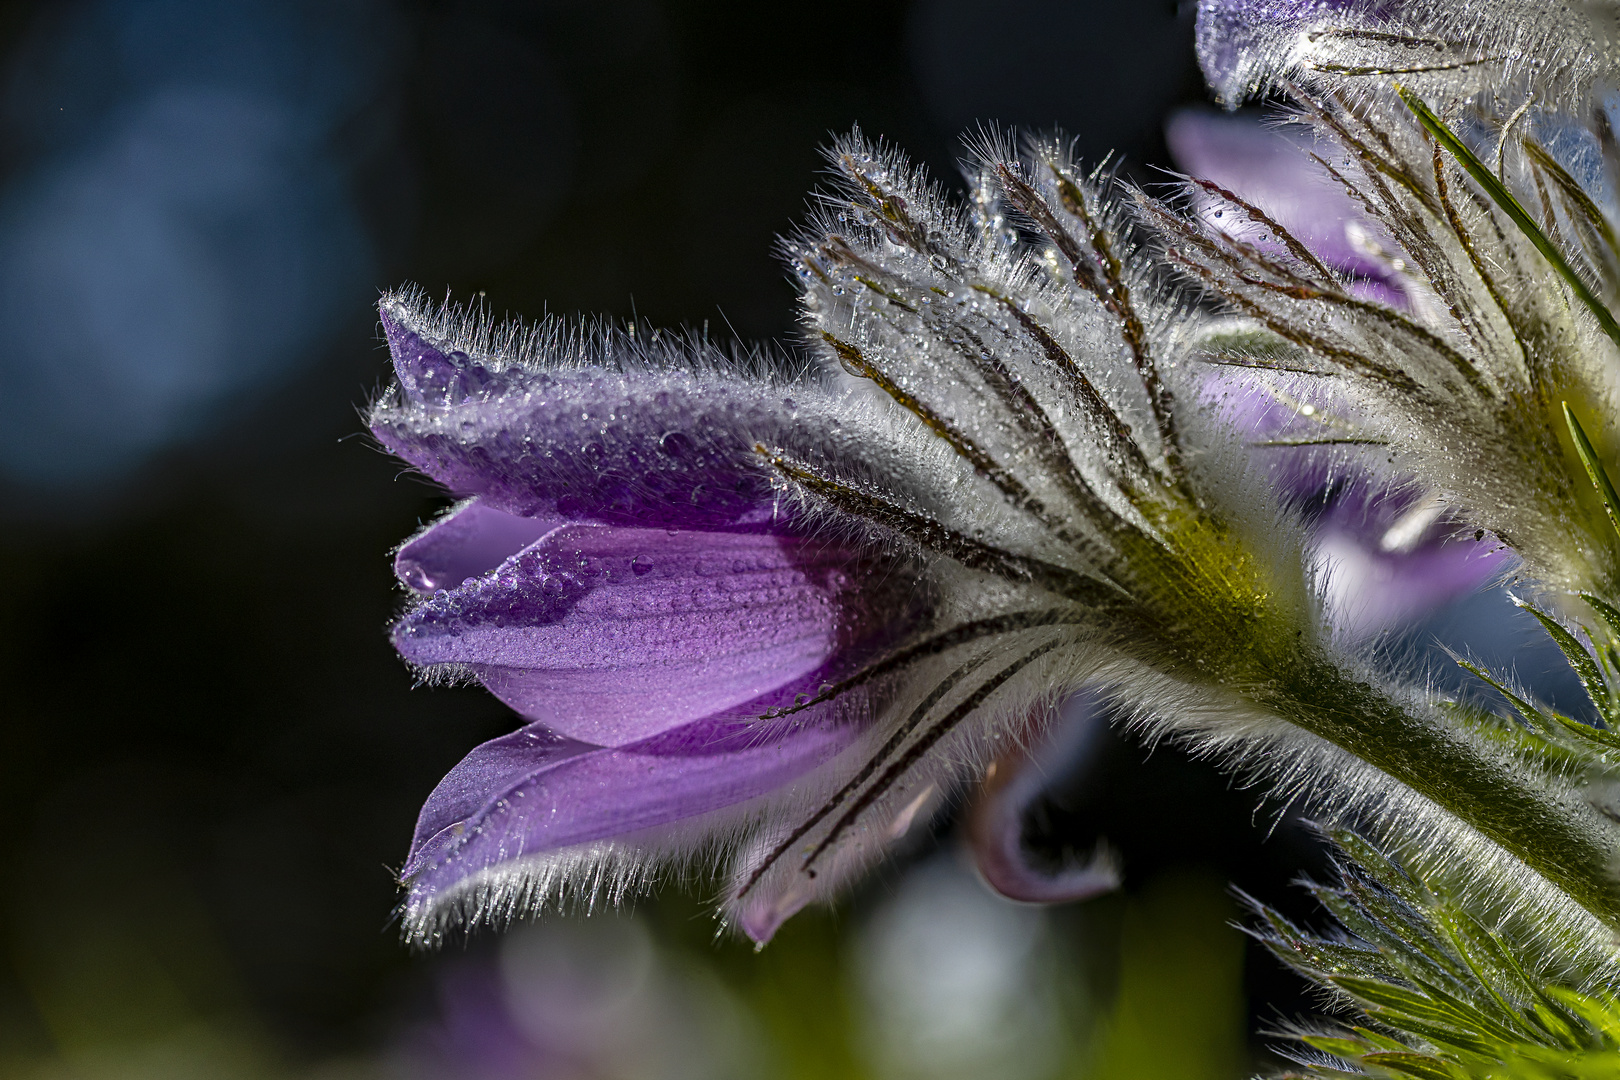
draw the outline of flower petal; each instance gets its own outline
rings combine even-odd
[[[526,860],[589,842],[620,837],[707,814],[777,790],[836,755],[860,735],[860,724],[844,721],[850,702],[828,703],[800,713],[795,727],[764,730],[752,717],[777,702],[773,697],[736,716],[706,719],[624,748],[590,747],[558,737],[536,724],[478,747],[448,774],[424,805],[402,879],[408,882],[407,921],[424,928],[480,887],[498,888],[487,871],[520,888]]]
[[[462,503],[407,541],[396,554],[394,568],[399,581],[415,591],[426,594],[457,586],[496,567],[566,521],[553,516],[535,518],[512,515],[474,499]]]
[[[859,617],[868,602],[857,598],[860,561],[844,547],[755,534],[688,532],[570,525],[559,528],[494,573],[430,600],[405,617],[395,632],[396,646],[414,664],[469,664],[488,688],[525,716],[570,737],[601,745],[624,745],[745,702],[816,670],[875,620]]]
[[[1038,858],[1023,841],[1026,811],[1042,796],[1052,778],[1071,772],[1090,752],[1108,719],[1095,695],[1081,693],[1064,705],[1054,726],[1032,746],[998,758],[967,821],[969,846],[982,879],[996,892],[1015,901],[1048,904],[1078,901],[1115,890],[1121,881],[1118,868],[1105,851],[1084,862],[1067,859],[1057,864]]]
[[[1308,148],[1277,128],[1244,116],[1227,116],[1189,109],[1174,114],[1165,125],[1166,140],[1178,165],[1191,174],[1233,192],[1265,212],[1330,267],[1363,278],[1361,290],[1372,298],[1398,307],[1405,302],[1400,275],[1392,267],[1396,245],[1360,212],[1348,194],[1308,154]],[[1236,232],[1236,221],[1211,222],[1223,231]]]
[[[1312,550],[1317,572],[1324,577],[1323,596],[1336,629],[1360,640],[1427,617],[1451,602],[1472,593],[1503,573],[1511,558],[1508,550],[1489,534],[1481,533],[1479,538],[1453,536],[1457,528],[1443,519],[1444,506],[1432,499],[1414,501],[1409,493],[1373,495],[1364,481],[1340,495],[1315,526]]]
[[[791,393],[762,381],[675,369],[613,370],[614,355],[630,348],[622,339],[607,336],[592,351],[605,366],[532,370],[478,359],[434,342],[425,329],[410,328],[416,317],[402,301],[384,302],[382,316],[399,379],[399,390],[372,409],[371,429],[387,448],[456,493],[481,496],[481,503],[518,515],[666,527],[768,526],[782,518],[770,477],[747,434],[766,438],[799,408]]]

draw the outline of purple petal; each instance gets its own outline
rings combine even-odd
[[[777,790],[837,754],[859,736],[859,724],[838,721],[851,702],[827,703],[797,714],[794,727],[763,729],[753,717],[784,701],[780,694],[755,701],[732,716],[707,719],[623,748],[600,748],[563,740],[536,724],[478,747],[446,777],[424,805],[403,877],[410,884],[409,906],[420,909],[447,900],[447,891],[477,871],[578,844],[625,835],[708,813]],[[813,678],[788,688],[814,691]]]
[[[566,521],[553,517],[521,517],[500,511],[475,499],[456,507],[453,512],[429,525],[400,548],[395,558],[395,574],[402,583],[417,592],[430,594],[441,589],[452,588],[497,566]]]
[[[1385,233],[1362,215],[1348,194],[1308,154],[1308,147],[1277,128],[1248,117],[1219,115],[1191,109],[1175,113],[1166,124],[1166,139],[1176,163],[1188,173],[1230,190],[1267,213],[1329,266],[1362,279],[1362,290],[1370,298],[1396,306],[1404,304],[1403,286],[1390,261],[1395,246]],[[1235,231],[1236,221],[1212,221],[1215,226]]]
[[[969,819],[968,836],[975,863],[983,879],[994,891],[1014,901],[1049,904],[1083,900],[1119,888],[1119,872],[1108,858],[1100,856],[1085,862],[1071,861],[1056,865],[1038,858],[1023,842],[1025,812],[1042,796],[1050,780],[1069,771],[1089,753],[1107,719],[1095,696],[1082,694],[1066,703],[1053,727],[1029,749],[999,758]]]
[[[1319,571],[1325,572],[1325,598],[1335,625],[1353,638],[1364,638],[1413,622],[1482,587],[1502,574],[1512,556],[1491,534],[1455,536],[1456,527],[1443,521],[1436,504],[1414,500],[1411,495],[1369,492],[1366,483],[1340,494],[1316,526],[1312,552]]]
[[[683,532],[572,525],[557,529],[492,574],[435,597],[406,616],[395,631],[396,647],[413,664],[468,664],[490,690],[524,715],[568,736],[600,745],[623,745],[727,709],[816,670],[874,622],[856,595],[861,563],[842,547],[754,534]]]
[[[1489,583],[1506,569],[1510,554],[1490,535],[1477,540],[1443,513],[1443,508],[1410,488],[1368,468],[1366,460],[1335,447],[1272,446],[1256,449],[1282,502],[1311,512],[1313,562],[1324,576],[1324,597],[1333,626],[1353,639],[1363,639],[1427,616]],[[1283,404],[1277,395],[1235,376],[1215,375],[1205,383],[1204,398],[1244,440],[1311,438],[1327,434],[1317,419]],[[1332,401],[1311,408],[1332,412]]]
[[[746,528],[779,531],[785,523],[769,475],[754,448],[756,439],[777,439],[799,409],[792,392],[756,378],[649,366],[612,368],[616,352],[623,367],[637,358],[625,335],[606,335],[599,344],[606,366],[538,370],[498,364],[441,346],[406,321],[414,317],[401,301],[386,301],[380,311],[399,379],[399,389],[372,409],[371,430],[388,449],[458,494],[479,496],[482,503],[516,515],[662,527]]]

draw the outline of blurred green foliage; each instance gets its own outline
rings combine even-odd
[[[1238,913],[1222,883],[1205,876],[1164,877],[1128,905],[1125,915],[1118,993],[1109,1012],[1099,1020],[1094,1053],[1087,1065],[1071,1075],[1089,1080],[1221,1080],[1246,1075],[1248,1066],[1247,1017],[1241,992],[1243,945],[1231,923]]]
[[[414,1031],[432,1030],[439,1019],[423,1000],[402,1002],[394,1014],[377,1018],[372,1052],[309,1061],[269,1038],[231,973],[201,908],[174,879],[158,875],[142,887],[147,902],[125,915],[91,916],[92,904],[66,896],[41,910],[33,927],[12,927],[7,958],[29,1000],[5,1005],[30,1011],[43,1038],[19,1039],[17,1025],[0,1026],[0,1076],[22,1080],[379,1080],[430,1075],[481,1080],[692,1075],[657,1062],[631,1072],[560,1071],[542,1061],[512,1071],[411,1062]],[[1030,1009],[1055,1007],[1060,1024],[1039,1076],[1059,1080],[1236,1080],[1251,1073],[1242,982],[1243,943],[1231,922],[1237,911],[1223,884],[1211,875],[1164,873],[1137,893],[1049,911],[1016,910],[1041,922],[1043,946],[1032,958],[1058,975],[1048,986],[1055,1000],[1019,1003]],[[645,905],[639,921],[650,929],[660,962],[698,971],[735,1002],[770,1080],[887,1080],[906,1064],[872,1054],[871,1038],[862,1035],[873,1004],[856,976],[875,910],[895,901],[889,890],[874,886],[840,912],[812,911],[791,921],[769,947],[757,953],[742,942],[713,939],[713,924],[689,895],[674,893]],[[454,948],[415,962],[429,979],[448,965],[472,963],[464,951]],[[473,943],[488,958],[497,938]],[[992,909],[1006,903],[985,893],[982,901]]]

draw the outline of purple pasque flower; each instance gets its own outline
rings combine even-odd
[[[1196,413],[1176,413],[1192,367],[1178,361],[1201,321],[1155,283],[1119,212],[1057,144],[1033,144],[1024,158],[987,146],[982,186],[969,209],[957,208],[899,158],[852,137],[833,152],[847,187],[789,252],[803,283],[811,347],[804,361],[723,353],[702,340],[602,329],[498,327],[397,294],[381,304],[398,383],[371,411],[371,429],[387,448],[467,501],[398,552],[400,579],[418,594],[393,631],[400,653],[430,676],[473,677],[516,709],[526,726],[474,750],[428,798],[403,873],[407,935],[428,942],[459,923],[502,919],[571,893],[616,898],[662,867],[719,862],[732,880],[724,906],[734,924],[761,941],[802,904],[829,895],[1021,737],[1029,717],[1101,671],[1121,693],[1149,694],[1162,711],[1212,678],[1251,678],[1227,627],[1258,618],[1286,649],[1311,639],[1310,599],[1286,532],[1257,488],[1211,480],[1208,469],[1236,449]],[[1007,215],[1047,234],[1051,247],[1032,252]]]
[[[418,594],[393,631],[400,653],[430,676],[473,677],[521,713],[526,725],[473,751],[428,798],[403,873],[407,934],[431,942],[459,923],[504,919],[567,895],[620,897],[663,867],[718,864],[731,879],[723,906],[734,924],[759,941],[805,903],[827,896],[1013,746],[1037,743],[1056,703],[1091,682],[1156,724],[1225,746],[1242,739],[1299,754],[1330,754],[1306,702],[1276,703],[1274,666],[1310,671],[1312,680],[1360,678],[1325,630],[1304,541],[1243,463],[1249,450],[1203,401],[1211,342],[1250,330],[1240,321],[1189,308],[1159,277],[1118,209],[1056,143],[981,148],[983,168],[971,205],[958,208],[900,158],[853,137],[832,152],[846,186],[788,253],[802,281],[809,346],[803,360],[723,353],[705,341],[632,330],[500,327],[399,294],[381,304],[398,383],[371,411],[372,430],[386,447],[467,501],[398,552],[400,579]]]
[[[585,872],[612,877],[611,893],[630,886],[652,850],[680,852],[772,811],[771,801],[799,802],[825,794],[803,778],[860,740],[869,719],[867,697],[881,680],[862,666],[927,620],[927,589],[902,559],[874,552],[870,543],[808,520],[772,486],[747,439],[790,445],[800,430],[834,443],[857,410],[832,411],[826,392],[743,377],[750,361],[707,357],[711,371],[671,363],[676,343],[641,345],[627,332],[561,341],[460,341],[450,313],[427,314],[413,296],[394,296],[381,305],[399,385],[372,413],[372,429],[387,447],[467,499],[398,550],[395,572],[421,598],[394,628],[400,654],[426,671],[474,677],[529,721],[522,729],[478,748],[447,776],[425,805],[405,868],[407,932],[426,940],[454,922],[497,918],[535,902]],[[592,349],[592,366],[555,361],[568,346]],[[545,347],[552,365],[524,367],[524,350]],[[764,913],[749,928],[768,937]]]

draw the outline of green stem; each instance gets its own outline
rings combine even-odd
[[[1461,735],[1438,720],[1422,716],[1378,688],[1351,675],[1324,656],[1304,659],[1259,695],[1264,705],[1284,718],[1358,757],[1460,818],[1518,858],[1610,926],[1620,929],[1620,896],[1610,870],[1611,848],[1604,823],[1585,800],[1553,791],[1513,760]]]

